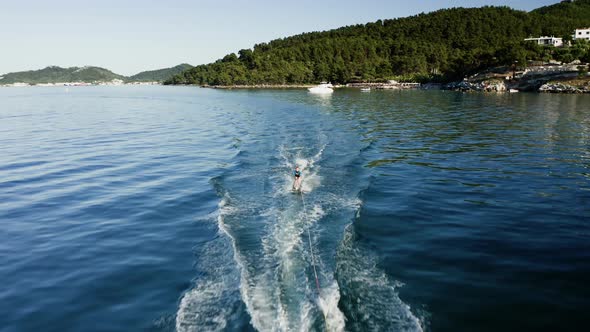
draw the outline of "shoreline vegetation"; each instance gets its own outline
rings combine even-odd
[[[384,90],[422,89],[427,90],[437,89],[467,92],[532,92],[555,93],[590,93],[590,75],[587,71],[589,64],[583,64],[577,61],[567,64],[553,63],[521,68],[500,67],[488,69],[470,76],[460,81],[446,83],[430,82],[421,83],[417,82],[399,82],[392,80],[385,82],[358,82],[343,84],[335,84],[333,88],[350,88]],[[223,89],[306,89],[315,86],[315,84],[242,84],[240,85],[194,85],[204,88]]]

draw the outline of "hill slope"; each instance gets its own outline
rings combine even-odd
[[[182,64],[174,67],[141,72],[132,76],[128,77],[114,73],[109,70],[103,68],[90,66],[64,68],[56,66],[50,66],[43,69],[10,73],[2,75],[0,75],[0,85],[18,83],[38,84],[47,83],[57,83],[80,82],[92,83],[99,82],[109,82],[115,79],[122,80],[128,82],[162,82],[176,75],[193,67],[188,64]]]
[[[0,84],[10,84],[19,82],[32,84],[45,83],[68,82],[85,82],[89,83],[96,82],[104,82],[111,81],[114,79],[124,79],[124,76],[116,74],[106,69],[98,67],[77,67],[63,68],[55,66],[50,66],[43,69],[37,70],[10,73],[2,75],[2,79],[0,79]]]
[[[127,78],[127,81],[136,82],[155,82],[153,81],[161,82],[171,78],[171,77],[189,69],[193,68],[193,66],[186,64],[181,64],[174,67],[148,71],[144,71],[137,74],[131,76]]]
[[[504,7],[460,8],[446,9],[410,17],[345,27],[328,31],[307,33],[256,45],[252,49],[240,50],[237,55],[232,53],[214,63],[198,66],[168,80],[167,84],[225,85],[240,84],[291,84],[316,82],[324,80],[344,83],[356,80],[376,80],[411,75],[413,79],[437,80],[454,80],[486,67],[512,64],[516,60],[523,64],[527,60],[554,56],[553,52],[523,41],[525,37],[544,35],[569,36],[575,28],[590,26],[590,0],[579,0],[572,3],[562,3],[537,9],[529,13]],[[574,56],[578,58],[590,57],[586,47]]]

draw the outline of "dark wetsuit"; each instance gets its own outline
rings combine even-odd
[[[295,169],[294,174],[295,178],[299,178],[301,176],[301,172],[296,170]]]

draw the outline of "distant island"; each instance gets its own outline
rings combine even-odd
[[[361,25],[348,26],[328,31],[306,33],[255,45],[252,49],[243,49],[227,55],[213,63],[197,66],[172,77],[164,84],[191,84],[203,86],[277,86],[310,84],[325,81],[342,84],[353,83],[381,83],[390,81],[432,83],[460,82],[475,77],[472,86],[462,85],[459,89],[490,88],[488,83],[479,84],[482,77],[513,82],[532,66],[541,65],[572,64],[565,67],[565,78],[570,79],[574,76],[576,84],[588,85],[588,63],[590,59],[590,42],[572,35],[576,29],[590,27],[590,0],[562,1],[563,2],[526,12],[504,7],[460,8],[445,9],[404,18],[378,21]],[[545,44],[545,39],[536,38],[534,43],[526,38],[554,35],[564,42],[563,48]],[[538,89],[550,80],[537,75],[533,88]],[[538,75],[545,70],[536,70]]]
[[[70,85],[111,84],[115,85],[126,84],[137,84],[141,83],[158,84],[180,73],[194,67],[187,64],[182,64],[174,67],[141,72],[132,76],[128,77],[114,73],[107,69],[92,66],[63,68],[56,66],[50,66],[43,69],[37,70],[17,72],[0,75],[0,85],[12,86],[27,85]]]

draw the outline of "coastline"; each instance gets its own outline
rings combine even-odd
[[[292,84],[294,85],[288,84],[257,84],[253,85],[218,85],[214,86],[210,85],[196,85],[203,88],[224,89],[305,89],[310,88],[316,86],[312,84]]]
[[[506,67],[490,68],[465,78],[461,81],[457,81],[444,84],[431,82],[426,83],[389,81],[385,82],[356,82],[343,85],[335,84],[333,88],[371,89],[380,90],[409,90],[413,89],[428,90],[447,90],[463,92],[494,92],[503,93],[526,92],[580,94],[590,94],[590,73],[579,68],[588,68],[588,64],[583,64],[579,63],[525,67],[517,70]],[[91,86],[118,86],[141,85],[167,85],[157,81],[147,82],[125,82],[121,80],[99,82],[64,82],[32,84],[21,82],[0,85],[0,87],[68,87]],[[227,90],[238,89],[306,89],[316,86],[316,84],[264,84],[242,85],[187,85],[196,87]]]
[[[590,75],[587,71],[588,65],[576,61],[568,64],[550,64],[538,66],[531,66],[522,68],[506,67],[488,68],[475,74],[465,78],[461,81],[449,82],[445,84],[436,82],[427,82],[423,83],[390,81],[386,82],[357,82],[340,85],[336,84],[334,88],[346,88],[385,90],[406,90],[410,89],[431,90],[447,90],[463,92],[489,92],[506,93],[525,92],[550,93],[589,94],[590,90]],[[203,88],[222,89],[303,89],[314,87],[316,84],[255,84],[253,85],[195,85]]]
[[[509,67],[491,68],[466,78],[462,81],[448,83],[443,86],[443,89],[456,91],[469,92],[521,92],[556,93],[590,93],[590,76],[587,70],[589,64],[582,64],[578,62],[567,64],[560,64],[537,66],[533,66],[522,68],[512,68],[512,71]]]

